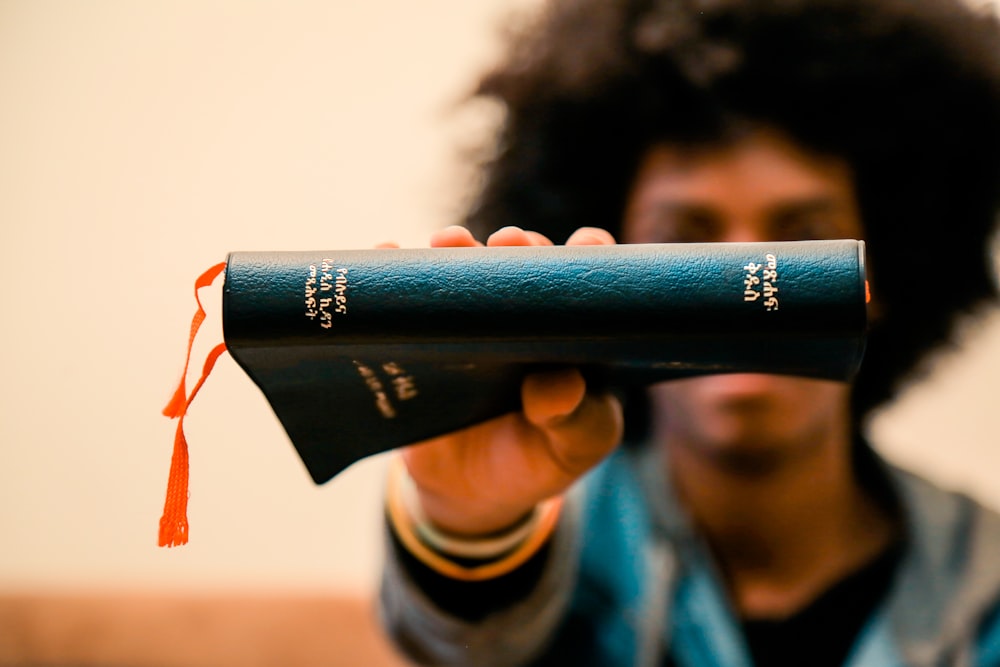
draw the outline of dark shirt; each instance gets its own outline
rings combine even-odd
[[[868,563],[830,587],[799,612],[781,620],[745,619],[742,623],[742,631],[754,667],[840,667],[845,664],[862,630],[888,592],[902,554],[902,544],[898,541]],[[669,655],[665,660],[664,667],[676,667]]]
[[[813,667],[839,667],[845,663],[859,634],[889,590],[902,551],[897,542],[866,565],[832,586],[801,611],[787,618],[779,620],[745,620],[741,626],[755,667],[786,667],[806,665]]]

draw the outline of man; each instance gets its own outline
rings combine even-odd
[[[943,492],[880,461],[863,439],[864,417],[917,371],[929,350],[946,340],[958,316],[995,296],[987,247],[1000,200],[1000,32],[996,21],[952,0],[569,0],[555,2],[513,43],[505,65],[485,78],[479,93],[500,99],[508,113],[468,226],[490,245],[569,244],[865,238],[872,272],[873,326],[863,371],[853,385],[768,375],[723,375],[666,382],[625,401],[589,391],[574,368],[529,376],[522,386],[522,411],[407,448],[389,484],[390,551],[383,586],[383,615],[396,640],[415,659],[433,664],[716,665],[1000,665],[1000,519],[964,498]],[[432,246],[477,244],[472,231],[455,227],[435,234]]]

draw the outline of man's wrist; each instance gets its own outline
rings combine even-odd
[[[424,513],[415,485],[401,457],[397,455],[390,464],[386,493],[386,504],[389,521],[403,546],[417,559],[439,573],[458,580],[477,581],[498,577],[512,571],[532,557],[547,541],[557,524],[562,502],[561,496],[547,500],[538,505],[522,519],[508,529],[481,536],[470,537],[451,534],[435,526]]]

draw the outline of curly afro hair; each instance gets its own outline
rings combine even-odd
[[[917,373],[926,354],[948,340],[959,318],[996,296],[990,247],[1000,196],[1000,29],[994,16],[972,10],[960,0],[555,0],[531,23],[511,36],[505,60],[481,80],[476,94],[501,101],[507,115],[483,166],[483,186],[464,223],[480,238],[509,223],[540,231],[561,243],[578,226],[602,226],[618,236],[625,199],[640,158],[652,144],[667,142],[707,145],[723,142],[748,125],[777,129],[810,151],[843,159],[853,168],[880,314],[871,331],[867,355],[853,392],[856,424],[874,407],[891,398],[903,380]]]

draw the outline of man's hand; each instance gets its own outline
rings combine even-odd
[[[568,369],[528,375],[521,386],[522,412],[508,414],[456,432],[415,444],[403,450],[403,457],[416,486],[425,514],[439,529],[464,536],[484,535],[512,526],[541,501],[565,491],[579,477],[613,451],[621,439],[623,425],[621,405],[613,396],[589,394],[583,377],[577,369]],[[508,226],[489,236],[486,246],[553,245],[544,235]],[[468,247],[482,245],[463,227],[450,227],[432,236],[431,247]],[[606,245],[615,243],[608,231],[584,227],[573,234],[566,245]]]

